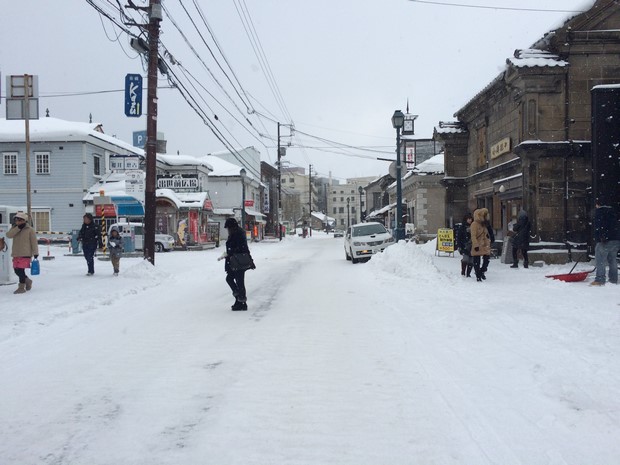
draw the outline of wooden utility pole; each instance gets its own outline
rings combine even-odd
[[[312,164],[310,164],[309,167],[309,211],[310,217],[309,215],[310,231],[310,237],[312,237]]]
[[[30,155],[30,133],[29,129],[30,111],[30,104],[29,100],[30,94],[30,82],[31,76],[27,74],[24,74],[24,103],[25,133],[26,167],[26,175],[27,209],[28,220],[32,226],[34,224],[32,214],[31,176]]]
[[[149,51],[148,67],[147,116],[146,167],[145,200],[144,245],[144,258],[154,265],[155,261],[155,236],[156,214],[156,164],[157,142],[157,85],[159,56],[158,51],[160,24],[162,17],[161,0],[150,0],[149,9],[148,39]]]
[[[277,221],[278,235],[280,242],[282,239],[282,230],[280,216],[282,208],[281,180],[282,179],[281,160],[281,155],[280,132],[280,124],[281,123],[277,122],[277,162],[278,172],[277,191],[278,195],[277,210]]]

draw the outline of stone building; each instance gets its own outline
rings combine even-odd
[[[491,214],[494,229],[502,236],[509,221],[523,207],[529,214],[533,227],[532,232],[540,241],[563,242],[584,242],[590,237],[589,224],[591,201],[589,190],[592,182],[591,131],[591,89],[596,85],[620,83],[620,4],[612,0],[597,0],[590,10],[569,19],[561,27],[548,33],[528,49],[518,50],[507,60],[505,69],[455,114],[457,121],[439,124],[434,136],[445,143],[446,220],[449,224],[459,222],[465,212],[481,207],[487,207]]]

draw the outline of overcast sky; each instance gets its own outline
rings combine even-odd
[[[227,108],[223,110],[198,87],[212,110],[197,96],[208,116],[218,115],[216,124],[233,146],[256,146],[265,161],[275,163],[275,138],[276,124],[265,118],[244,114],[245,107],[207,50],[182,7],[186,7],[213,51],[218,52],[193,3],[197,2],[245,92],[253,97],[252,108],[276,120],[290,122],[284,113],[288,111],[299,131],[355,146],[368,146],[385,154],[348,150],[365,158],[326,152],[331,144],[299,134],[291,141],[319,149],[290,148],[286,158],[293,165],[307,167],[311,163],[318,174],[340,178],[387,174],[388,163],[370,159],[394,156],[395,135],[390,119],[395,108],[404,110],[408,97],[411,112],[418,115],[416,137],[429,139],[440,120],[453,120],[453,114],[500,73],[515,49],[526,48],[574,14],[566,12],[536,12],[435,5],[405,0],[214,0],[163,0],[164,5],[235,104],[225,96],[182,38],[167,15],[161,23],[163,44],[182,65]],[[2,0],[0,38],[0,67],[3,98],[6,74],[38,74],[42,116],[49,107],[51,116],[74,121],[88,121],[89,113],[109,133],[131,143],[133,131],[145,129],[146,118],[125,118],[122,92],[76,96],[50,96],[56,93],[93,92],[122,89],[126,73],[142,73],[146,80],[144,64],[128,45],[130,39],[84,0]],[[159,131],[164,133],[169,152],[200,156],[225,149],[176,89],[159,90]],[[510,8],[562,10],[586,10],[594,0],[452,0],[448,3]],[[245,5],[285,105],[278,105],[248,39],[238,12]],[[93,0],[112,14],[116,0]],[[256,129],[239,125],[246,115]],[[0,116],[5,116],[4,97],[0,105]],[[147,5],[146,0],[134,0],[137,5]],[[169,84],[162,76],[160,87]]]

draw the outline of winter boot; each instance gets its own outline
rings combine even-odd
[[[471,277],[471,273],[473,266],[474,265],[467,265],[466,273],[466,277]]]
[[[28,291],[32,289],[32,286],[33,282],[30,278],[26,278],[25,284],[25,288],[27,292]]]
[[[236,301],[234,305],[230,308],[234,311],[243,311],[247,310],[247,303],[243,302]]]
[[[510,268],[518,268],[518,261],[514,261],[512,265],[511,264]]]
[[[18,286],[17,290],[14,291],[14,294],[22,294],[26,292],[26,283],[19,283]]]
[[[465,262],[461,262],[461,275],[465,277],[467,265]]]

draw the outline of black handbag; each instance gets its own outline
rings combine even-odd
[[[230,268],[234,271],[248,270],[251,266],[253,261],[251,255],[248,253],[234,253],[230,258],[229,262]]]

